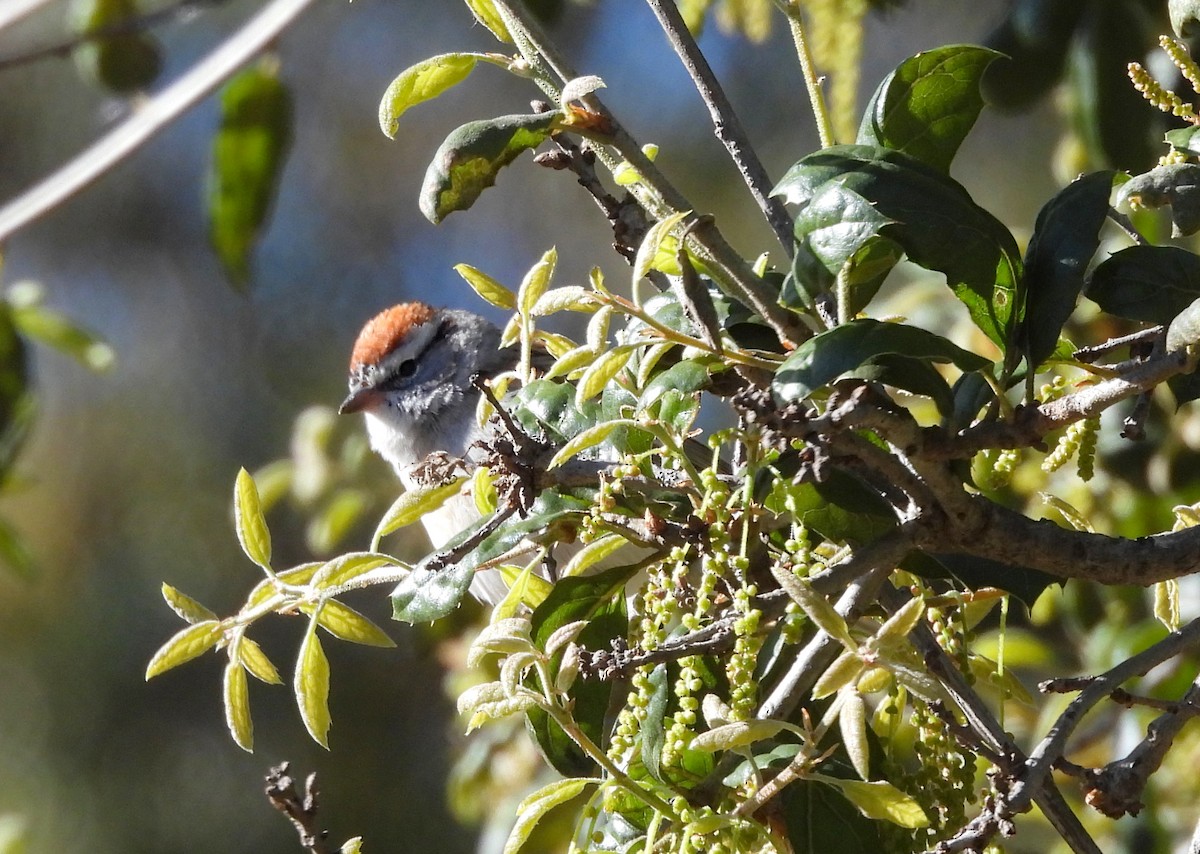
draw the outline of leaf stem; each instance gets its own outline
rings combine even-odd
[[[797,0],[774,0],[777,6],[787,18],[808,94],[822,148],[827,148],[835,144],[836,140],[821,84],[822,80],[817,74],[805,31],[803,18]]]

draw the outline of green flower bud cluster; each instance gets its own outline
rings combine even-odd
[[[757,588],[751,584],[736,591],[734,598],[734,609],[739,615],[734,623],[735,643],[734,650],[726,664],[726,672],[730,687],[731,721],[745,721],[753,717],[758,695],[758,683],[754,676],[758,655],[764,639],[757,631],[762,615],[761,610],[753,607],[753,598],[757,593]]]
[[[1073,423],[1067,427],[1053,451],[1045,457],[1042,463],[1042,470],[1048,473],[1056,471],[1064,465],[1074,456],[1078,455],[1078,469],[1080,477],[1085,481],[1094,476],[1094,465],[1099,423],[1099,418],[1088,418]]]
[[[914,841],[920,850],[932,846],[949,832],[954,832],[966,823],[967,805],[975,801],[974,787],[976,760],[973,754],[964,754],[944,720],[923,703],[918,702],[913,705],[911,720],[917,731],[913,749],[920,764],[917,773],[909,777],[912,787],[909,793],[920,803],[930,820],[930,826],[914,831]]]

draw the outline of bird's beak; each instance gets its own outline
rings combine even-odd
[[[338,413],[343,415],[359,412],[373,407],[378,401],[382,399],[382,395],[375,389],[368,386],[351,392],[338,408]]]

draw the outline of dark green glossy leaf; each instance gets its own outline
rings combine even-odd
[[[1200,297],[1200,257],[1184,249],[1166,246],[1135,245],[1113,254],[1095,269],[1084,294],[1108,313],[1134,320],[1167,324]]]
[[[1026,303],[1023,330],[1023,348],[1029,364],[1035,368],[1054,352],[1063,326],[1074,309],[1084,282],[1084,274],[1099,245],[1099,232],[1106,218],[1115,172],[1099,172],[1081,177],[1057,193],[1040,211],[1025,259]]]
[[[686,395],[700,390],[707,384],[709,377],[707,366],[693,360],[683,360],[662,371],[650,381],[642,391],[639,405],[644,408],[659,400],[665,393],[672,390]]]
[[[592,576],[561,578],[533,614],[531,636],[536,646],[542,647],[553,632],[569,623],[585,620],[589,623],[577,636],[577,643],[588,649],[608,648],[611,640],[625,637],[628,629],[623,592],[625,583],[635,574],[637,566],[615,567]],[[534,708],[527,711],[527,722],[547,761],[563,776],[588,776],[597,773],[597,768],[577,744],[542,710]],[[570,693],[574,702],[573,717],[587,737],[599,746],[607,742],[604,723],[612,692],[612,684],[597,680],[577,680]],[[562,656],[560,652],[555,658],[551,670]]]
[[[576,406],[575,389],[570,385],[549,380],[536,380],[513,395],[511,413],[518,423],[534,434],[546,432],[552,441],[563,443],[598,422],[600,408],[595,401],[585,402],[582,407]]]
[[[869,542],[894,528],[896,524],[895,515],[885,500],[854,477],[836,469],[829,472],[821,483],[807,483],[789,488],[796,510],[796,519],[828,540],[856,545]]]
[[[249,277],[251,252],[268,217],[278,186],[292,132],[292,107],[290,95],[278,78],[272,65],[264,62],[237,75],[226,85],[221,94],[221,125],[214,139],[207,188],[207,200],[210,240],[227,274],[235,284],[243,285]]]
[[[480,545],[452,565],[442,568],[429,568],[427,560],[416,567],[392,592],[394,619],[411,623],[432,622],[445,616],[457,608],[469,588],[476,567],[505,553],[526,539],[543,534],[559,523],[578,518],[588,507],[588,502],[550,490],[539,495],[526,517],[509,521],[482,541]],[[487,522],[481,521],[448,542],[442,551],[449,550],[473,536]]]
[[[896,354],[918,359],[952,363],[964,371],[980,370],[989,364],[987,359],[963,349],[944,338],[921,328],[895,323],[886,323],[867,318],[861,318],[823,333],[803,343],[778,369],[772,385],[772,392],[777,402],[783,404],[805,399],[815,391],[847,373],[872,362],[880,356]]]
[[[854,372],[860,378],[878,382],[931,398],[943,416],[952,415],[954,408],[954,398],[950,385],[937,369],[929,361],[896,354],[886,354],[875,358],[869,364]]]
[[[420,210],[435,225],[451,212],[468,209],[485,189],[493,185],[500,170],[525,151],[537,147],[548,137],[558,117],[556,112],[538,114],[502,116],[494,119],[471,122],[461,126],[451,133],[438,149],[426,173],[420,196]]]
[[[899,150],[946,172],[961,143],[974,124],[983,106],[980,82],[985,70],[1000,54],[988,48],[968,45],[954,45],[919,53],[901,63],[879,86],[866,109],[856,142]]]
[[[800,780],[784,788],[781,798],[783,813],[793,851],[797,854],[827,854],[835,851],[839,854],[876,854],[887,849],[879,832],[879,823],[867,818],[835,790],[830,787],[813,781]],[[825,763],[821,770],[828,770]]]
[[[1135,202],[1138,206],[1149,208],[1170,207],[1174,238],[1193,234],[1200,229],[1200,165],[1182,163],[1156,167],[1149,172],[1130,179],[1122,188],[1118,203]],[[1193,129],[1184,132],[1191,133],[1197,129]]]
[[[1021,282],[1021,261],[1015,241],[1003,224],[973,201],[963,187],[943,173],[902,152],[870,146],[834,146],[807,156],[792,167],[772,192],[803,208],[812,202],[830,180],[868,200],[880,215],[892,221],[878,230],[905,250],[910,260],[927,269],[940,271],[981,330],[1001,346],[1007,344],[1021,307],[1017,292]],[[797,228],[798,243],[804,244],[806,234]]]
[[[867,199],[835,181],[829,181],[822,185],[796,216],[795,233],[797,240],[805,242],[814,255],[831,274],[836,275],[851,257],[884,227],[892,222]]]

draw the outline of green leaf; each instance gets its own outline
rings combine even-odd
[[[77,325],[58,313],[37,304],[13,304],[11,308],[11,320],[22,335],[39,341],[69,356],[90,369],[98,372],[108,370],[115,364],[115,354],[110,346],[82,327]]]
[[[915,800],[889,783],[882,781],[871,782],[847,780],[821,774],[809,774],[807,778],[836,788],[868,818],[888,821],[905,828],[916,828],[928,826],[929,820],[920,806]]]
[[[479,296],[489,303],[502,309],[510,311],[516,308],[516,296],[507,288],[490,276],[474,267],[464,263],[459,263],[454,268]]]
[[[465,0],[475,19],[482,24],[500,41],[504,43],[512,43],[512,38],[505,23],[504,19],[497,10],[492,0]]]
[[[384,648],[393,648],[396,644],[383,630],[370,620],[355,610],[335,599],[326,599],[319,607],[317,614],[318,625],[339,639],[359,644]],[[313,606],[301,606],[302,612],[310,614],[315,610]]]
[[[801,735],[802,731],[797,727],[784,721],[759,719],[725,724],[698,734],[691,742],[690,749],[709,753],[721,751],[740,749],[756,742],[773,738],[780,733],[786,731]]]
[[[865,318],[860,318],[809,339],[794,351],[778,369],[772,384],[772,391],[777,403],[783,404],[805,399],[814,392],[846,374],[872,362],[880,356],[898,354],[912,358],[952,363],[965,372],[980,370],[989,364],[987,359],[963,349],[944,338],[920,328],[897,323],[887,323]]]
[[[1139,208],[1149,208],[1170,207],[1173,230],[1172,237],[1190,236],[1200,229],[1200,165],[1192,163],[1180,163],[1156,167],[1149,172],[1132,178],[1122,187],[1117,204],[1123,210],[1135,205]],[[1189,133],[1189,145],[1195,145],[1194,128],[1184,131],[1176,131],[1172,133]]]
[[[544,649],[551,636],[562,627],[578,621],[587,621],[588,625],[578,634],[577,642],[586,649],[607,648],[612,638],[625,637],[628,627],[623,594],[625,584],[636,572],[637,566],[619,566],[590,576],[563,578],[556,583],[545,600],[532,614],[532,638],[535,645]],[[547,761],[564,776],[589,776],[597,772],[593,762],[542,709],[531,708],[526,711],[528,723]],[[605,742],[605,722],[613,685],[597,680],[579,680],[571,689],[574,719],[585,735],[601,747]],[[561,653],[553,657],[550,670],[554,673],[561,665]]]
[[[558,118],[556,113],[512,115],[468,123],[454,130],[440,146],[427,170],[420,195],[420,209],[429,221],[436,224],[452,212],[468,209],[485,189],[493,185],[499,171],[523,152],[538,146],[549,136]]]
[[[785,821],[790,841],[796,854],[875,854],[890,850],[883,837],[879,823],[865,817],[845,798],[829,787],[806,779],[800,779],[785,788],[782,794]]]
[[[578,383],[576,391],[576,404],[580,405],[598,394],[612,379],[616,377],[627,364],[635,349],[634,345],[620,345],[604,353],[591,364],[584,372]]]
[[[1025,258],[1026,302],[1023,331],[1023,348],[1031,370],[1035,370],[1054,352],[1063,326],[1073,311],[1084,283],[1085,272],[1099,245],[1099,232],[1107,217],[1115,173],[1108,171],[1093,173],[1079,178],[1057,193],[1039,212]]]
[[[247,752],[253,752],[253,723],[249,706],[249,698],[246,671],[238,662],[230,661],[225,668],[223,691],[224,708],[227,727],[236,744]]]
[[[1172,320],[1168,328],[1166,338],[1166,352],[1173,352],[1200,342],[1200,298],[1198,298]]]
[[[622,419],[614,421],[607,421],[582,431],[558,450],[547,465],[547,469],[553,469],[586,450],[601,444],[617,429],[623,427],[639,427],[638,422],[628,419]]]
[[[283,684],[277,669],[256,642],[246,637],[242,637],[238,646],[239,659],[249,673],[264,683],[274,685]]]
[[[85,40],[71,53],[81,74],[118,93],[130,93],[146,88],[158,77],[164,63],[158,43],[134,23],[140,11],[135,0],[80,0],[72,10],[72,22],[77,32],[82,35],[105,33],[105,35]]]
[[[335,588],[378,568],[385,566],[404,567],[402,562],[390,556],[373,552],[351,552],[334,558],[320,566],[309,582],[315,589],[326,589]]]
[[[405,491],[396,499],[380,521],[372,538],[372,550],[376,550],[382,538],[401,528],[419,521],[426,513],[432,512],[443,506],[447,500],[458,494],[467,478],[463,475],[448,483],[423,486]]]
[[[516,300],[519,311],[525,317],[530,316],[535,305],[546,292],[551,282],[558,258],[556,249],[552,248],[547,250],[535,265],[526,273],[519,287]]]
[[[330,677],[329,663],[315,629],[315,622],[310,624],[302,643],[297,662],[293,683],[295,697],[302,720],[311,737],[324,748],[328,749],[327,733],[331,722],[328,704]]]
[[[883,214],[867,199],[835,181],[831,181],[821,186],[796,216],[795,231],[797,240],[804,241],[817,260],[833,275],[837,275],[852,257],[885,226],[893,222]]]
[[[238,539],[244,553],[259,566],[269,571],[271,554],[271,539],[262,510],[257,488],[252,477],[245,468],[241,468],[235,484],[234,503],[235,525]]]
[[[524,799],[518,807],[516,820],[503,849],[503,854],[516,854],[521,851],[538,822],[553,809],[570,801],[583,792],[587,787],[599,783],[595,778],[570,778],[552,782],[542,787]]]
[[[223,637],[220,621],[210,620],[188,626],[178,632],[157,651],[148,664],[145,676],[146,681],[199,656],[214,646]]]
[[[382,132],[390,139],[395,138],[401,115],[410,108],[420,103],[437,97],[467,78],[478,62],[477,55],[465,53],[449,53],[432,57],[409,67],[393,80],[386,90],[379,107],[379,121]]]
[[[454,610],[468,590],[476,567],[504,554],[526,539],[547,533],[556,523],[574,521],[590,506],[588,502],[548,490],[539,495],[525,518],[508,522],[490,535],[475,549],[450,566],[432,570],[427,565],[428,559],[420,564],[400,583],[392,594],[394,618],[411,623],[431,622],[445,616]],[[482,520],[448,542],[443,548],[450,550],[473,536],[487,520]]]
[[[677,242],[671,233],[691,212],[676,212],[653,223],[647,231],[639,247],[633,264],[632,279],[634,286],[652,270],[658,270],[678,274],[678,265],[675,259]]]
[[[857,651],[858,645],[850,633],[846,620],[823,595],[818,592],[806,581],[795,576],[788,567],[773,567],[772,571],[777,580],[792,600],[798,604],[805,614],[814,624],[831,637],[837,640],[849,651]]]
[[[988,48],[969,45],[951,45],[916,54],[905,60],[881,82],[866,109],[856,142],[899,150],[943,171],[947,171],[956,152],[977,119],[984,103],[980,90],[980,83],[985,71],[1002,54]]]
[[[804,483],[787,489],[797,519],[810,529],[835,542],[845,542],[855,545],[864,544],[893,529],[896,524],[895,516],[890,507],[878,494],[844,471],[833,469],[821,483]]]
[[[832,146],[805,157],[792,167],[772,192],[790,203],[806,207],[831,180],[868,201],[890,223],[879,228],[881,234],[897,243],[915,264],[944,274],[948,284],[968,309],[975,324],[997,344],[1006,344],[1019,317],[1018,287],[1021,281],[1021,260],[1014,238],[1001,222],[975,203],[963,187],[943,173],[902,152],[870,146]],[[797,236],[799,244],[807,245],[802,227],[798,225]]]
[[[161,587],[162,595],[167,603],[182,619],[191,624],[216,621],[218,616],[213,612],[195,600],[170,585],[163,583]]]
[[[226,272],[236,285],[243,285],[249,276],[250,254],[267,219],[276,194],[292,133],[292,102],[287,90],[277,76],[274,63],[263,62],[242,72],[227,83],[221,94],[221,126],[214,138],[207,191],[210,240]]]
[[[870,778],[869,757],[869,744],[866,732],[866,717],[865,706],[862,696],[852,687],[842,693],[842,703],[839,713],[839,729],[842,736],[843,744],[856,771],[865,781]]]
[[[1085,292],[1086,296],[1100,306],[1106,312],[1130,319],[1162,324],[1168,324],[1200,296],[1200,259],[1190,251],[1168,246],[1135,245],[1114,253],[1094,270]]]

